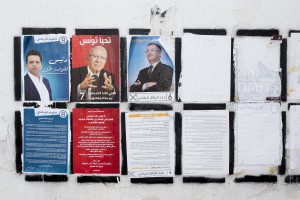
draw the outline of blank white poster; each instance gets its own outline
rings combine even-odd
[[[229,173],[229,112],[225,110],[206,110],[204,111],[184,111],[182,118],[183,129],[182,134],[182,163],[183,175],[187,176],[208,175],[225,175]]]
[[[230,88],[231,66],[231,38],[228,36],[220,36],[198,35],[187,33],[185,33],[182,38],[182,75],[180,81],[180,87],[178,88],[179,96],[183,102],[230,102]]]
[[[264,103],[242,104],[237,104],[236,110],[235,129],[236,139],[235,137],[237,167],[242,166],[240,167],[246,168],[252,166],[269,166],[267,167],[277,166],[280,164],[282,155],[282,135],[281,112],[279,103]]]
[[[279,99],[281,93],[280,66],[280,47],[281,41],[273,40],[267,37],[243,37],[239,38],[236,38],[234,42],[234,60],[236,81],[235,84],[236,90],[235,101],[245,101],[249,102],[254,101],[266,101],[267,98],[272,99]]]
[[[300,100],[300,33],[291,33],[291,37],[288,40],[288,96],[289,100]]]
[[[290,114],[290,121],[289,125],[290,135],[289,149],[290,157],[289,155],[290,160],[289,165],[290,163],[289,169],[291,170],[295,170],[300,168],[300,123],[300,106],[298,105],[291,105],[290,108],[289,112]]]

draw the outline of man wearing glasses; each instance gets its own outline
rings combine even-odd
[[[114,76],[108,72],[103,69],[106,63],[107,59],[107,52],[105,48],[101,46],[97,46],[91,49],[90,49],[87,60],[88,60],[88,66],[72,69],[72,101],[80,100],[101,101],[116,101],[118,98],[118,93],[116,90]]]
[[[148,60],[150,64],[150,66],[145,68],[141,70],[140,71],[136,80],[133,85],[130,86],[130,92],[151,92],[166,91],[170,91],[170,88],[172,84],[173,68],[168,65],[164,64],[160,62],[162,52],[161,51],[161,46],[155,43],[149,43],[147,46],[146,52],[145,52]]]

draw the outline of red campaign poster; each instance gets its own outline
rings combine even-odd
[[[95,174],[120,174],[120,150],[119,119],[119,108],[73,108],[73,169],[74,173]]]
[[[85,101],[108,102],[119,102],[120,66],[120,37],[117,35],[74,35],[72,38],[72,59],[71,82],[71,97],[72,101]]]

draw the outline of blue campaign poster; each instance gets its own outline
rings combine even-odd
[[[49,35],[43,35],[23,36],[23,54],[22,56],[23,60],[22,62],[24,79],[23,84],[23,99],[26,101],[43,101],[43,98],[39,96],[40,91],[38,87],[32,83],[35,83],[31,80],[33,76],[29,78],[28,74],[29,70],[33,75],[39,76],[40,75],[49,83],[45,83],[47,89],[50,95],[50,101],[57,101],[68,102],[70,98],[70,83],[69,44],[69,40],[66,35],[60,34],[51,34]],[[28,56],[38,54],[41,59],[41,65],[37,65],[29,64]]]
[[[23,114],[23,173],[38,173],[63,174],[68,173],[69,159],[69,111],[66,109],[38,108],[25,108]]]

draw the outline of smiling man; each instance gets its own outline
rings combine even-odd
[[[88,66],[77,68],[72,68],[72,100],[75,101],[79,100],[102,101],[117,101],[118,93],[115,86],[115,80],[113,75],[104,70],[105,65],[107,60],[107,52],[105,48],[101,46],[96,46],[90,50],[87,58]]]
[[[161,63],[160,59],[162,54],[161,49],[162,51],[161,46],[155,43],[149,43],[147,46],[146,52],[146,56],[149,62],[150,66],[145,68],[140,71],[136,80],[133,85],[130,86],[130,92],[151,92],[166,91],[170,91],[170,88],[172,84],[173,68],[168,65]]]
[[[51,101],[52,99],[52,93],[49,81],[44,76],[43,78],[40,74],[40,70],[42,69],[42,57],[40,52],[35,50],[30,50],[26,55],[26,67],[28,72],[24,77],[25,99],[25,101]]]

